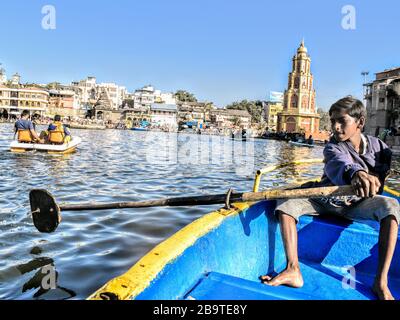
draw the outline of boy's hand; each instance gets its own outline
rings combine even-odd
[[[378,192],[380,187],[381,187],[381,184],[379,180],[376,176],[368,174],[367,172],[363,171],[357,171],[354,175],[351,181],[351,184],[356,192],[356,195],[364,198],[365,197],[371,197],[375,196]]]

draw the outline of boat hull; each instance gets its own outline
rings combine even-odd
[[[253,204],[242,203],[229,210],[222,209],[208,214],[193,222],[153,249],[133,266],[128,272],[110,281],[92,295],[88,299],[150,299],[229,300],[266,299],[270,300],[291,299],[311,300],[342,299],[360,300],[376,298],[370,289],[374,279],[378,260],[378,248],[379,224],[374,221],[359,223],[333,217],[321,217],[302,216],[298,225],[298,246],[301,269],[305,283],[302,288],[272,287],[261,283],[258,276],[282,271],[286,263],[279,225],[273,213],[275,205],[275,201],[264,201]],[[395,251],[389,275],[391,289],[395,298],[400,298],[400,250]],[[389,195],[399,200],[399,193]],[[351,275],[357,280],[352,282]]]
[[[150,129],[138,127],[134,127],[132,128],[131,129],[131,130],[136,131],[147,131]]]
[[[17,141],[13,141],[10,145],[10,149],[12,152],[21,153],[29,151],[40,151],[49,153],[54,154],[66,154],[75,152],[77,147],[81,142],[81,137],[73,137],[71,141],[68,143],[60,145],[41,144],[33,143],[21,143]]]

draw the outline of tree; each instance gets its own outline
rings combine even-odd
[[[234,117],[232,122],[234,122],[232,123],[236,126],[240,126],[241,125],[241,121],[239,117]]]
[[[178,101],[185,102],[197,102],[197,100],[194,94],[188,92],[184,90],[178,90],[174,95],[174,96]]]
[[[320,116],[319,130],[329,131],[330,129],[330,120],[329,113],[325,111],[321,108],[319,108],[318,107],[317,112]]]
[[[251,120],[253,123],[257,123],[261,122],[262,108],[262,101],[258,100],[254,101],[241,100],[243,101],[238,102],[234,102],[230,104],[225,107],[227,109],[246,110],[251,116]]]
[[[49,82],[46,86],[47,89],[59,89],[61,85],[59,82],[51,82],[50,84]]]

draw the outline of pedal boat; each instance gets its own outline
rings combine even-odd
[[[67,154],[75,152],[77,147],[82,141],[80,137],[74,136],[70,142],[62,144],[43,144],[28,142],[24,142],[12,141],[10,145],[10,150],[13,152],[20,152],[18,153],[24,152],[31,151],[35,150],[55,154]]]

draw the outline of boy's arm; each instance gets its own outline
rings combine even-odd
[[[350,155],[341,150],[338,146],[332,144],[328,144],[323,150],[325,164],[324,171],[326,175],[329,179],[334,185],[343,185],[350,184],[353,177],[356,172],[361,171],[367,171],[360,164],[354,163]]]

